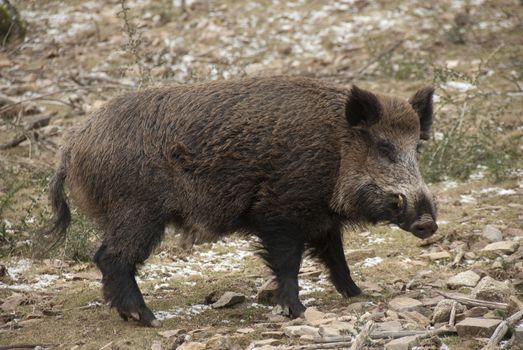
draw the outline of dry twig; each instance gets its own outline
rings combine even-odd
[[[523,309],[515,313],[511,316],[499,324],[495,331],[489,340],[487,344],[482,350],[493,350],[498,348],[497,345],[503,338],[507,332],[509,328],[518,322],[523,316]]]

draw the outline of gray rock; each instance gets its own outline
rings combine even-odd
[[[295,336],[300,337],[306,335],[306,336],[319,337],[319,329],[315,327],[313,327],[306,325],[296,325],[292,326],[288,326],[283,329],[284,333],[288,336]]]
[[[522,323],[515,327],[514,332],[514,344],[523,344],[523,323]]]
[[[475,287],[478,282],[479,282],[480,278],[478,274],[473,271],[469,270],[470,271],[465,271],[451,277],[447,281],[447,286],[454,289],[462,287]]]
[[[276,303],[276,299],[278,291],[278,286],[277,281],[274,277],[264,283],[260,288],[259,290],[256,298],[257,302],[270,305],[275,305]]]
[[[367,258],[374,257],[376,256],[376,253],[374,249],[349,249],[351,250],[346,250],[345,255],[347,260],[351,262],[356,262],[361,261]]]
[[[389,302],[389,307],[397,311],[410,311],[422,307],[422,303],[419,301],[415,299],[407,297],[396,297]]]
[[[432,322],[437,323],[442,322],[446,322],[449,320],[454,300],[444,299],[439,302],[434,309],[432,317]],[[458,303],[456,305],[456,313],[461,313],[465,312],[466,308],[462,304]]]
[[[489,308],[477,306],[479,307],[474,307],[466,311],[465,312],[465,317],[480,317],[485,315],[489,310]]]
[[[471,295],[478,299],[497,302],[507,302],[512,292],[508,283],[508,280],[506,283],[500,282],[488,276],[484,276],[481,280],[477,285],[472,291]]]
[[[206,344],[198,342],[184,342],[184,343],[175,349],[180,350],[202,350],[206,348]]]
[[[512,241],[500,241],[498,242],[490,243],[481,250],[482,255],[492,255],[511,254],[515,252],[518,248],[519,247],[519,243]]]
[[[411,349],[419,344],[419,341],[417,336],[408,336],[406,337],[398,338],[393,340],[386,344],[385,345],[385,350],[407,350]]]
[[[172,329],[174,330],[169,330],[158,332],[159,335],[166,338],[169,338],[180,335],[181,334],[186,333],[186,330],[184,329]]]
[[[211,305],[213,309],[214,308],[219,308],[230,307],[245,301],[246,297],[242,294],[233,292],[226,292],[217,301]]]
[[[442,251],[440,252],[426,253],[421,255],[421,257],[426,258],[432,261],[440,260],[445,259],[450,259],[451,257],[450,253],[446,251]]]
[[[494,226],[490,225],[486,225],[480,235],[486,239],[490,242],[497,242],[502,241],[503,237],[502,233],[499,229]]]
[[[347,322],[338,321],[334,321],[328,324],[320,326],[319,330],[319,334],[323,337],[327,338],[330,337],[341,336],[349,334],[357,334],[357,332],[351,324]]]
[[[496,319],[476,318],[467,318],[457,324],[456,325],[456,329],[460,337],[480,337],[487,338],[491,336],[501,321]]]
[[[377,323],[374,325],[372,333],[391,332],[395,332],[403,330],[402,324],[397,320],[390,320],[392,321],[380,322],[382,323]]]
[[[316,308],[310,307],[305,310],[304,315],[305,320],[310,323],[317,323],[317,322],[325,319],[326,318],[326,314],[322,312],[317,310]]]

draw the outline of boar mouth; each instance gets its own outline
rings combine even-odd
[[[435,221],[430,214],[425,214],[409,224],[404,221],[396,224],[405,231],[412,233],[415,236],[421,239],[427,238],[433,235],[437,231],[438,227],[437,223]]]

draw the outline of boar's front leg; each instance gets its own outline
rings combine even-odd
[[[301,236],[291,224],[287,225],[279,224],[277,225],[266,225],[260,235],[263,248],[261,255],[264,259],[267,265],[273,272],[276,277],[278,284],[278,302],[283,308],[288,307],[291,318],[301,317],[306,309],[299,299],[299,295],[298,275],[304,249],[304,242]]]
[[[348,265],[345,258],[340,230],[338,229],[330,232],[313,241],[308,242],[308,247],[312,256],[317,257],[329,270],[330,274],[330,278],[337,291],[345,297],[350,297],[359,295],[362,292],[352,279]]]

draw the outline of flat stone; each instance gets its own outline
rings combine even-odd
[[[180,335],[181,334],[186,333],[186,330],[184,329],[172,329],[174,330],[169,330],[158,332],[159,335],[166,338],[169,338]]]
[[[390,321],[383,322],[379,323],[376,323],[373,329],[372,333],[391,332],[395,332],[403,330],[402,324],[397,320],[392,320]]]
[[[487,307],[476,306],[478,307],[473,307],[465,312],[465,317],[481,317],[485,315],[489,310]]]
[[[206,344],[198,342],[184,342],[184,343],[175,349],[180,350],[202,350],[206,348]]]
[[[514,343],[517,344],[523,344],[523,323],[522,323],[515,327],[514,332],[515,339]]]
[[[471,295],[475,298],[483,300],[498,302],[507,302],[512,292],[508,282],[506,283],[501,282],[494,279],[489,276],[484,276],[481,280],[473,290],[472,289]]]
[[[473,271],[469,270],[470,271],[465,271],[458,274],[449,278],[446,283],[448,287],[454,289],[462,287],[475,287],[478,282],[479,282],[480,278],[478,274]]]
[[[319,337],[319,330],[318,328],[305,325],[297,325],[293,326],[287,326],[283,329],[284,333],[288,336],[296,336],[300,337],[304,335],[306,335],[314,337]]]
[[[426,328],[430,323],[430,322],[429,318],[422,314],[417,311],[406,311],[401,314],[406,318],[411,320],[414,321],[416,326],[419,327]]]
[[[456,325],[456,329],[460,337],[480,337],[487,338],[491,336],[501,321],[496,319],[476,318],[466,318],[457,324]]]
[[[396,297],[389,302],[389,307],[397,311],[409,311],[414,310],[422,306],[421,302],[415,299],[407,297]]]
[[[446,251],[440,251],[442,252],[426,253],[421,255],[422,258],[426,258],[432,261],[440,260],[445,259],[450,259],[451,257],[450,253]]]
[[[320,320],[322,320],[326,318],[326,314],[320,311],[313,307],[310,307],[305,310],[304,315],[306,321],[310,323],[316,322]]]
[[[244,328],[241,328],[236,330],[237,333],[246,334],[247,334],[251,333],[255,331],[255,329],[248,327]]]
[[[239,293],[231,292],[226,292],[217,301],[211,305],[213,309],[214,308],[219,308],[230,307],[243,302],[246,298],[245,295]]]
[[[502,233],[499,229],[492,225],[486,225],[480,235],[481,236],[486,239],[490,242],[497,242],[502,241],[503,237]]]
[[[437,296],[435,297],[423,299],[421,301],[424,307],[425,306],[436,306],[440,301],[444,299],[444,297],[442,296]]]
[[[373,306],[373,304],[368,302],[356,302],[347,306],[346,309],[348,313],[363,313]]]
[[[497,242],[491,243],[484,247],[481,251],[484,255],[493,254],[498,254],[496,255],[505,254],[511,254],[515,252],[518,248],[519,247],[519,243],[512,241],[501,241]]]
[[[283,338],[285,336],[284,332],[280,331],[267,331],[261,333],[262,337],[266,337],[279,339]],[[273,340],[275,339],[271,339]]]
[[[26,301],[26,297],[21,294],[15,293],[5,299],[5,301],[0,305],[0,309],[4,311],[5,312],[11,312],[15,311],[16,308],[25,301]]]
[[[418,345],[419,341],[417,336],[409,336],[405,337],[399,338],[393,340],[386,344],[385,345],[385,350],[409,350]]]
[[[276,279],[272,278],[264,283],[260,288],[257,294],[256,301],[263,304],[274,305],[276,304],[276,299],[278,291],[278,284]]]
[[[321,336],[326,338],[331,337],[341,336],[351,334],[355,334],[357,333],[352,324],[347,322],[338,321],[334,321],[328,324],[320,326],[319,333]]]
[[[250,344],[247,348],[248,350],[255,349],[260,349],[264,347],[272,347],[277,346],[282,344],[281,340],[269,338],[271,339],[257,340],[256,340],[250,343]]]
[[[456,301],[448,299],[444,299],[439,302],[434,309],[432,317],[432,322],[437,323],[442,322],[446,322],[449,320],[452,308],[452,304]],[[458,303],[456,305],[456,313],[461,313],[465,312],[466,308],[462,304]]]
[[[374,249],[350,249],[345,251],[345,255],[347,260],[351,262],[356,262],[361,261],[367,258],[375,257],[376,253]]]

